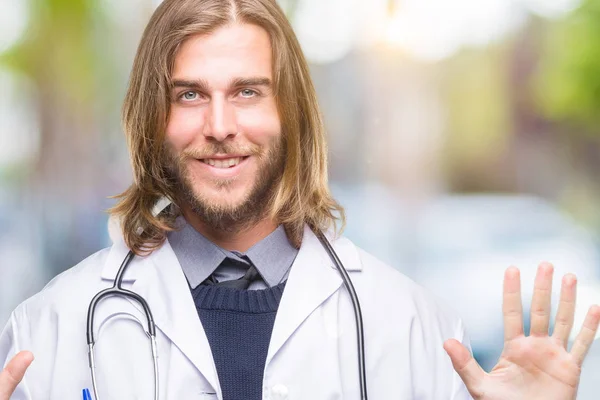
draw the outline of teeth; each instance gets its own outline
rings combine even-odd
[[[234,157],[236,158],[220,159],[204,159],[203,162],[216,168],[227,168],[232,167],[237,165],[242,161],[242,157]]]

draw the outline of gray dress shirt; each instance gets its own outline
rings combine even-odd
[[[186,223],[182,216],[177,219],[178,226],[184,226],[179,230],[168,232],[168,240],[181,266],[191,288],[194,289],[212,274],[218,282],[241,278],[250,266],[248,260],[255,266],[262,278],[251,283],[249,290],[263,289],[277,285],[287,279],[289,271],[298,251],[289,241],[282,225],[278,226],[272,233],[257,243],[246,252],[229,251],[219,247],[194,229],[191,225]],[[229,265],[219,266],[226,257],[239,261],[235,266]]]

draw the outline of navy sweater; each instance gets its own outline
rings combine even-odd
[[[215,363],[224,400],[261,400],[264,371],[268,349],[276,314],[286,282],[284,282],[276,286],[260,290],[245,290],[216,286],[200,285],[191,291],[201,321],[209,342]]]

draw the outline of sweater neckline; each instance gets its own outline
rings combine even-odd
[[[229,311],[244,313],[271,313],[277,311],[285,286],[286,280],[278,285],[263,289],[253,290],[241,289],[226,287],[215,285],[200,285],[192,290],[192,295],[197,309]]]

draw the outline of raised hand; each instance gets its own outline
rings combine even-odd
[[[23,378],[26,370],[33,360],[33,353],[26,351],[22,351],[13,357],[13,359],[9,362],[4,370],[0,374],[0,400],[9,400],[17,386]]]
[[[507,269],[504,278],[503,307],[504,321],[504,349],[497,364],[490,373],[486,373],[461,343],[453,339],[446,341],[444,347],[451,359],[454,367],[473,397],[478,400],[537,400],[571,400],[576,398],[582,363],[593,341],[600,322],[600,306],[594,305],[589,309],[582,328],[575,340],[569,353],[567,346],[569,335],[573,325],[576,295],[576,277],[571,274],[566,275],[562,281],[560,301],[552,336],[548,335],[551,307],[550,307],[553,270],[552,265],[544,263],[539,266],[535,280],[533,300],[531,306],[531,327],[529,336],[525,336],[523,330],[523,319],[519,269],[512,267]]]

